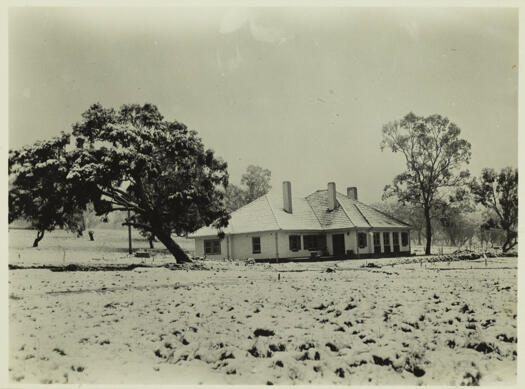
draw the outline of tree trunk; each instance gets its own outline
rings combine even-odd
[[[422,236],[421,232],[421,229],[419,229],[418,232],[418,245],[421,245],[421,234]]]
[[[426,227],[426,243],[425,254],[430,256],[431,252],[431,239],[432,235],[431,226],[430,209],[429,207],[425,207],[424,212]]]
[[[150,235],[150,237],[148,238],[150,249],[154,249],[154,245],[153,243],[155,239],[155,236],[154,235]]]
[[[502,249],[503,253],[505,253],[515,246],[517,244],[517,240],[515,240],[515,234],[513,231],[509,230],[507,230],[506,233],[506,239],[504,245],[503,244]]]
[[[174,257],[179,263],[192,262],[185,252],[181,249],[179,245],[172,239],[170,234],[165,232],[155,231],[155,235],[159,240],[159,241],[163,243],[168,250]]]
[[[39,242],[40,242],[44,235],[45,230],[40,230],[37,232],[37,236],[35,240],[34,239],[33,247],[38,247]]]

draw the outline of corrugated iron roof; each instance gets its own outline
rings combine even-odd
[[[374,227],[378,228],[393,227],[407,228],[409,225],[356,200],[351,199],[340,193],[336,193],[337,206],[333,211],[328,210],[327,190],[319,190],[305,197],[292,197],[292,214],[283,211],[283,200],[280,194],[272,193],[266,194],[232,213],[228,227],[224,228],[223,232],[227,234],[235,234],[282,230],[320,231],[351,228],[367,228]],[[215,228],[204,227],[189,235],[195,237],[215,236],[218,232]]]

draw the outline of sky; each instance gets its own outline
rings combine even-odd
[[[236,185],[250,163],[272,170],[272,187],[280,193],[283,180],[291,180],[293,195],[304,196],[335,181],[339,192],[346,193],[346,186],[357,186],[360,201],[377,202],[385,185],[405,168],[402,156],[380,148],[382,126],[411,112],[419,115],[442,114],[460,126],[462,136],[472,144],[471,173],[478,176],[483,168],[517,167],[518,57],[518,10],[510,8],[381,8],[324,7],[230,8],[225,7],[113,8],[26,8],[11,8],[8,15],[9,117],[9,148],[15,148],[68,131],[86,109],[95,102],[115,108],[128,103],[154,103],[167,120],[178,120],[198,132],[205,145],[229,163],[230,181]]]

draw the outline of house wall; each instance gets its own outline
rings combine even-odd
[[[373,237],[372,232],[368,229],[364,230],[358,230],[354,239],[355,245],[358,248],[353,252],[360,254],[370,254],[374,252],[373,245]],[[365,233],[367,237],[366,244],[366,246],[362,248],[358,247],[358,242],[357,233]]]
[[[409,252],[410,250],[410,231],[408,230],[396,230],[394,231],[399,232],[399,240],[400,252]],[[381,252],[384,253],[384,241],[383,232],[388,232],[390,237],[389,241],[390,243],[390,250],[392,254],[393,252],[393,234],[394,230],[389,231],[384,229],[382,230],[378,229],[373,232],[380,232]],[[409,237],[407,245],[402,246],[402,241],[401,234],[406,231],[409,235]]]
[[[381,253],[384,253],[384,247],[383,232],[388,232],[390,237],[390,243],[391,253],[393,253],[393,232],[395,231],[399,233],[400,252],[410,252],[410,230],[398,230],[378,229],[372,230],[366,229],[368,230],[349,230],[344,232],[345,236],[345,247],[346,251],[352,250],[354,254],[364,255],[367,254],[374,254],[373,235],[374,232],[380,232]],[[363,248],[358,248],[358,243],[357,234],[362,232],[367,234],[367,246]],[[343,233],[340,231],[327,233],[329,244],[329,251],[331,255],[333,252],[331,234],[338,234]],[[401,232],[407,232],[409,235],[408,244],[403,246],[401,236]]]
[[[233,259],[244,259],[251,258],[258,259],[275,258],[275,236],[276,232],[262,232],[260,233],[255,233],[235,235],[228,235],[223,239],[221,241],[221,253],[216,255],[205,254],[204,249],[204,240],[214,238],[195,238],[195,255],[212,259],[224,259],[228,258]],[[261,249],[261,253],[255,254],[252,248],[252,237],[260,237]]]
[[[279,258],[294,258],[309,257],[311,254],[310,250],[304,249],[303,235],[313,235],[318,233],[310,231],[279,231],[278,240]],[[301,249],[297,251],[290,251],[289,240],[290,235],[301,235]],[[329,243],[327,239],[327,249],[330,250],[328,245]]]
[[[204,241],[210,239],[216,239],[212,237],[206,238],[195,238],[195,256],[200,257],[204,257],[212,259],[220,259],[227,258],[228,248],[228,243],[226,238],[221,240],[221,253],[216,255],[206,255],[204,249]]]
[[[409,252],[410,250],[410,245],[411,237],[409,229],[404,231],[400,231],[400,251],[405,252]],[[401,233],[403,232],[407,232],[408,234],[408,241],[406,245],[403,245],[402,242]]]
[[[326,233],[327,237],[327,248],[330,255],[333,255],[334,251],[333,250],[333,240],[332,236],[342,234],[344,235],[345,245],[345,253],[352,249],[355,254],[356,250],[356,231],[352,229],[346,229],[348,230],[343,230],[331,231]]]
[[[260,259],[275,258],[276,254],[276,249],[275,237],[278,232],[263,232],[259,233],[254,233],[234,235],[230,236],[232,244],[231,245],[230,258],[237,259],[245,259],[249,258]],[[257,254],[253,253],[252,244],[252,237],[259,237],[261,245],[261,252]]]
[[[352,230],[347,234],[345,234],[345,247],[346,251],[352,250],[354,254],[357,253],[357,232],[356,230]]]
[[[276,231],[274,232],[266,232],[235,235],[227,236],[221,240],[221,254],[217,255],[206,255],[206,258],[215,259],[245,259],[249,258],[260,259],[285,258],[294,258],[309,257],[312,253],[304,248],[303,236],[316,233],[311,231]],[[326,232],[327,248],[329,255],[333,255],[332,235],[337,234],[344,234],[346,252],[352,250],[354,254],[374,254],[373,239],[373,232],[380,232],[381,252],[384,253],[384,249],[383,232],[388,232],[390,236],[391,252],[393,252],[393,230],[389,231],[383,229],[371,230],[359,230],[350,229]],[[301,249],[297,251],[291,251],[289,245],[289,235],[301,235]],[[204,257],[204,238],[195,238],[195,256]],[[367,235],[367,247],[358,249],[357,232],[365,232]],[[252,237],[256,236],[260,237],[261,247],[261,253],[255,255],[252,251]],[[406,252],[410,251],[410,231],[404,230],[409,233],[408,245],[403,246],[401,236],[402,230],[397,230],[400,235],[400,252]],[[276,235],[277,237],[277,253],[276,250]]]

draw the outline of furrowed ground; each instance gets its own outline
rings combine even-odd
[[[516,380],[517,305],[516,258],[489,258],[487,264],[482,260],[450,262],[392,264],[400,259],[374,260],[381,268],[361,268],[365,261],[244,265],[230,262],[201,262],[208,270],[170,270],[163,267],[139,268],[129,271],[91,271],[55,272],[43,269],[10,270],[9,275],[9,375],[12,382],[35,383],[134,383],[330,384],[513,384]]]

